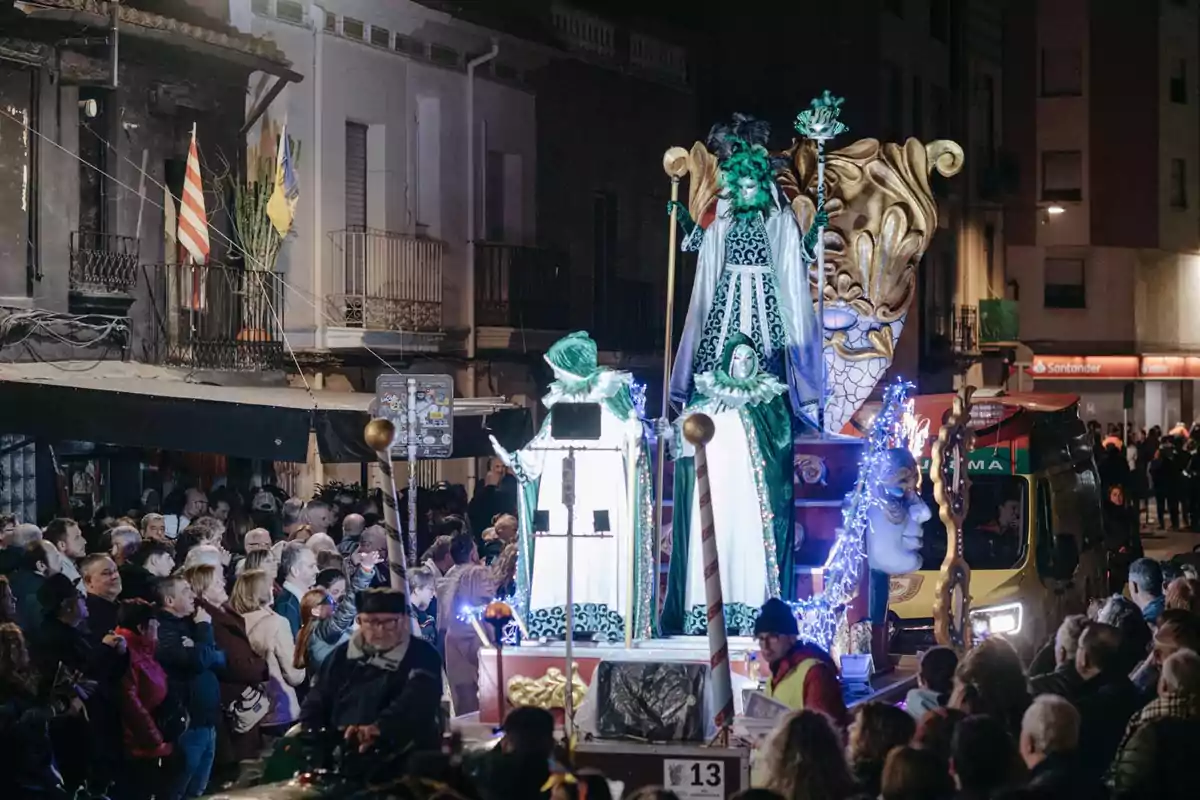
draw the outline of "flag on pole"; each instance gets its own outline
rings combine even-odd
[[[280,237],[286,236],[291,228],[299,192],[298,180],[294,170],[290,144],[286,133],[286,122],[282,127],[279,139],[274,180],[274,189],[267,203],[267,214]]]
[[[203,264],[209,255],[210,247],[197,146],[196,129],[194,124],[188,156],[179,216],[178,241],[185,249],[195,263]]]

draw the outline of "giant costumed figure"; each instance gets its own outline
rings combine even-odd
[[[566,404],[598,404],[602,411],[600,440],[565,441],[551,438],[551,417],[547,417],[536,436],[520,452],[507,452],[492,438],[495,453],[513,470],[520,484],[516,602],[532,638],[564,636],[567,594],[567,508],[563,502],[563,463],[570,447],[576,448],[573,538],[573,628],[609,640],[625,638],[627,622],[634,638],[648,638],[654,630],[651,595],[655,571],[652,526],[652,486],[642,427],[630,393],[631,373],[598,367],[596,343],[584,332],[576,332],[556,342],[544,356],[556,376],[542,402],[552,415],[556,407]],[[547,513],[548,531],[535,533],[534,526],[538,511]],[[609,531],[595,531],[596,512],[607,512]]]
[[[745,635],[752,631],[755,612],[768,597],[791,596],[792,468],[793,417],[814,430],[822,364],[819,329],[809,288],[809,271],[818,223],[803,237],[791,208],[783,202],[775,184],[775,167],[765,147],[769,129],[765,123],[738,115],[732,125],[715,125],[707,142],[719,162],[720,187],[696,222],[681,203],[672,204],[686,235],[681,248],[699,253],[695,282],[671,380],[671,399],[683,409],[679,421],[700,410],[712,416],[718,430],[707,448],[711,467],[727,474],[713,479],[713,507],[719,521],[722,584],[727,626]],[[686,446],[680,448],[675,467],[672,560],[662,623],[665,631],[700,634],[705,628],[702,566],[693,540],[700,524],[693,462]]]

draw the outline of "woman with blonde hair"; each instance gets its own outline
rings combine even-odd
[[[353,583],[351,591],[345,592],[339,601],[332,592],[319,585],[305,593],[301,601],[301,629],[296,641],[293,666],[298,669],[307,669],[310,681],[330,653],[349,638],[357,613],[354,595],[369,588],[376,565],[380,560],[379,554],[358,551],[348,560],[360,566],[351,576]]]
[[[763,764],[763,787],[776,792],[787,800],[846,800],[858,793],[846,759],[840,737],[829,717],[820,711],[798,710],[783,716],[766,743]]]
[[[295,644],[289,621],[271,609],[272,595],[272,583],[268,575],[260,570],[246,570],[236,581],[230,602],[231,608],[243,618],[252,649],[266,660],[269,674],[267,693],[272,708],[260,724],[265,733],[280,733],[298,719],[300,710],[299,702],[294,687],[302,685],[306,676],[305,670],[293,667]]]

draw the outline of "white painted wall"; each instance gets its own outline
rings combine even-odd
[[[1071,248],[1047,248],[1009,245],[1007,249],[1007,273],[1009,278],[1018,280],[1020,290],[1019,309],[1022,341],[1086,342],[1091,341],[1134,341],[1136,332],[1134,315],[1139,252],[1131,249],[1085,247]],[[1085,258],[1086,309],[1044,308],[1044,261],[1046,257]],[[1043,230],[1057,225],[1057,219],[1041,226]]]
[[[315,298],[316,269],[324,269],[323,290],[329,291],[330,232],[345,228],[345,123],[350,121],[368,125],[368,225],[397,233],[416,233],[418,222],[448,246],[443,261],[444,325],[464,326],[468,319],[466,287],[466,72],[442,67],[388,49],[324,32],[324,12],[354,17],[369,26],[440,43],[470,55],[488,51],[489,33],[407,0],[304,0],[308,22],[302,26],[251,13],[251,0],[230,0],[232,21],[250,20],[250,33],[275,40],[305,79],[301,84],[288,86],[268,111],[273,120],[287,119],[289,134],[302,142],[299,169],[300,195],[294,227],[278,262],[290,287],[286,320],[293,347],[319,347],[313,336],[323,305]],[[513,179],[519,178],[519,202],[513,204],[512,243],[535,243],[536,133],[535,102],[533,93],[477,75],[475,89],[476,197],[483,202],[481,130],[486,124],[489,148],[515,156]],[[501,58],[513,58],[510,39],[501,44]],[[322,105],[319,133],[315,116],[318,91]]]
[[[1200,349],[1200,316],[1196,309],[1196,298],[1200,298],[1200,254],[1146,252],[1141,257],[1137,272],[1137,335],[1147,352],[1191,351]]]

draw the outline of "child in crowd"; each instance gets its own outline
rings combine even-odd
[[[957,654],[950,648],[939,646],[926,651],[921,657],[918,676],[918,687],[909,691],[905,702],[907,711],[919,721],[929,711],[946,705],[953,687],[953,678],[958,662]]]
[[[441,643],[438,637],[436,591],[436,579],[431,570],[425,567],[411,569],[408,576],[411,595],[410,602],[416,616],[423,638],[442,652]]]

